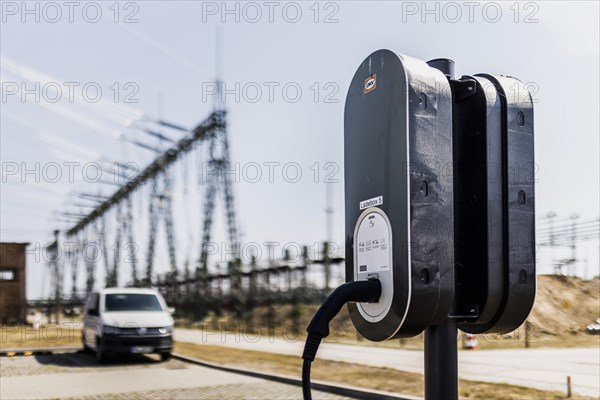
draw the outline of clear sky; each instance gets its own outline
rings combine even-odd
[[[339,183],[331,183],[333,209],[332,240],[343,244],[343,105],[348,84],[361,61],[374,50],[385,48],[426,60],[445,56],[456,61],[457,75],[485,73],[512,75],[527,83],[534,96],[537,171],[536,204],[538,218],[553,210],[561,219],[577,212],[582,220],[599,216],[599,2],[415,2],[371,1],[307,2],[221,2],[167,1],[45,3],[2,1],[0,39],[2,94],[0,127],[2,168],[1,209],[1,240],[46,244],[53,229],[66,227],[53,212],[80,212],[76,207],[66,208],[71,190],[108,194],[116,188],[112,185],[88,182],[96,169],[82,168],[101,157],[134,162],[142,167],[153,157],[151,152],[125,142],[122,137],[155,145],[157,141],[133,127],[145,124],[143,116],[158,117],[192,128],[213,109],[212,82],[215,76],[216,30],[221,29],[221,76],[225,84],[232,161],[239,163],[238,182],[234,187],[240,228],[245,242],[313,243],[326,239],[324,179],[330,174]],[[202,188],[192,180],[203,157],[195,155],[174,167],[176,233],[181,261],[198,253]],[[49,278],[42,264],[29,257],[28,297],[46,295]],[[580,271],[598,274],[598,241],[579,247]],[[145,188],[134,197],[134,217],[144,221],[148,194]],[[145,247],[144,222],[135,227],[140,246]],[[166,253],[161,249],[158,256],[159,271],[167,271]],[[216,241],[224,240],[222,218],[217,218]],[[550,254],[540,251],[540,267],[548,266]],[[567,257],[569,249],[558,250],[554,257]],[[175,139],[181,136],[174,131],[161,130]],[[73,165],[74,182],[69,182],[69,165]],[[39,178],[23,171],[38,168]],[[63,176],[55,181],[55,162]],[[260,178],[256,179],[256,165],[260,165]]]

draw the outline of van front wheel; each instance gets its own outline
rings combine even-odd
[[[162,361],[167,361],[171,358],[171,354],[168,352],[164,352],[166,353],[162,353],[160,354],[161,360]]]
[[[85,336],[86,335],[82,334],[82,338],[83,352],[87,354],[91,354],[93,353],[92,349],[90,349],[85,340]]]
[[[102,364],[106,362],[106,357],[107,359],[106,353],[104,347],[104,342],[102,338],[97,337],[96,340],[96,359],[99,364]]]

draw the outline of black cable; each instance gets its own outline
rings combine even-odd
[[[312,400],[311,391],[310,372],[312,363],[309,359],[304,359],[302,367],[302,388],[303,396],[304,400]]]
[[[303,396],[304,400],[312,400],[311,391],[310,376],[311,364],[314,360],[319,346],[323,338],[329,336],[329,323],[338,313],[341,309],[343,305],[349,302],[377,302],[381,295],[381,282],[377,279],[368,279],[368,280],[349,282],[342,285],[337,288],[331,293],[320,307],[313,317],[307,328],[308,335],[305,344],[303,353],[302,382]]]

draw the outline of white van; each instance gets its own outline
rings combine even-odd
[[[173,344],[173,320],[170,314],[172,310],[168,309],[163,297],[155,290],[149,289],[127,288],[108,288],[90,293],[86,303],[82,339],[85,350],[95,352],[97,360],[101,363],[105,361],[107,354],[112,353],[159,353],[163,361],[169,359]]]

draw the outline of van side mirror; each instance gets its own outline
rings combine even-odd
[[[169,314],[173,315],[175,312],[175,308],[173,307],[168,307],[168,310]]]
[[[88,315],[93,316],[98,316],[99,314],[97,309],[89,309],[88,311]]]

